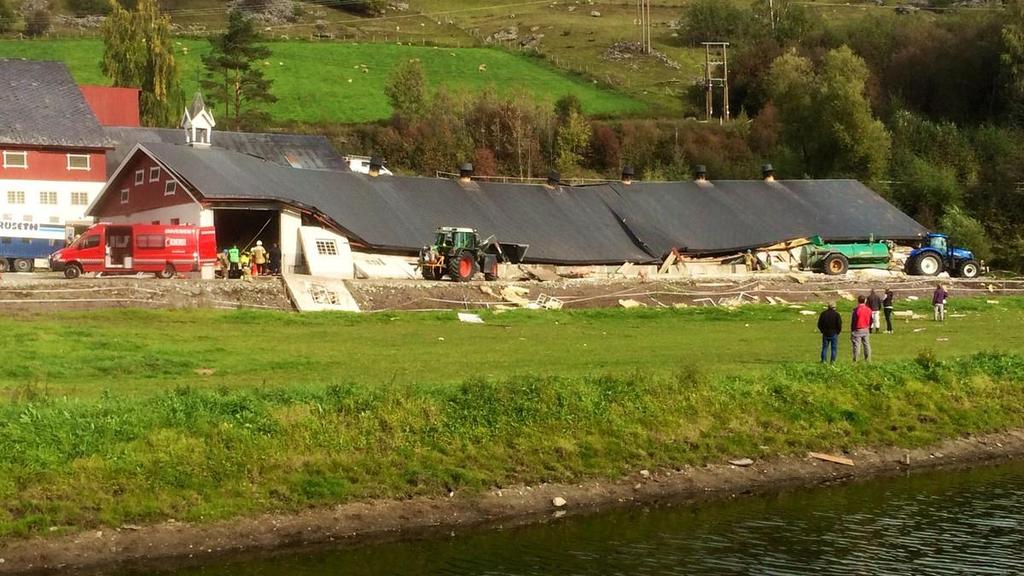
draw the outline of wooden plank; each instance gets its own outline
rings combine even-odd
[[[809,452],[809,456],[816,459],[849,466],[854,466],[854,462],[850,459],[845,457],[815,452]]]

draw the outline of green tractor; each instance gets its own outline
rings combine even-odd
[[[527,246],[518,244],[505,244],[496,242],[493,236],[481,242],[475,229],[459,227],[439,227],[436,231],[433,245],[425,246],[420,250],[419,263],[423,277],[429,280],[438,280],[447,275],[452,281],[465,282],[471,280],[476,273],[482,271],[486,280],[490,281],[498,279],[498,262],[520,262]]]

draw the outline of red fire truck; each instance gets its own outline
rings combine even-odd
[[[63,271],[66,278],[76,278],[84,272],[96,272],[120,274],[151,272],[162,278],[171,278],[178,272],[199,271],[205,265],[213,265],[217,258],[215,231],[214,227],[133,224],[123,225],[100,223],[91,227],[84,232],[70,245],[50,255],[50,270]]]

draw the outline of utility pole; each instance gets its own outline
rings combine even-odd
[[[730,120],[729,101],[728,71],[727,49],[729,42],[701,42],[705,49],[704,81],[706,113],[706,120],[710,121],[714,115],[713,102],[713,90],[715,86],[722,86],[723,102],[721,121],[726,122]]]
[[[637,0],[637,21],[641,30],[641,38],[640,42],[641,52],[649,55],[652,51],[650,11],[650,0]]]
[[[774,32],[775,29],[775,20],[773,0],[769,0],[770,17],[771,27]]]

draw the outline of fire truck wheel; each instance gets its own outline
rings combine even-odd
[[[8,260],[5,258],[0,258],[0,273],[8,271],[9,265]]]
[[[77,264],[68,264],[65,269],[64,272],[65,277],[69,279],[74,279],[79,277],[82,272],[81,267]]]
[[[156,275],[162,279],[170,279],[174,277],[176,273],[175,269],[172,264],[167,264],[163,270]]]
[[[32,269],[32,261],[27,259],[15,259],[14,262],[14,270],[17,272],[30,272]]]

